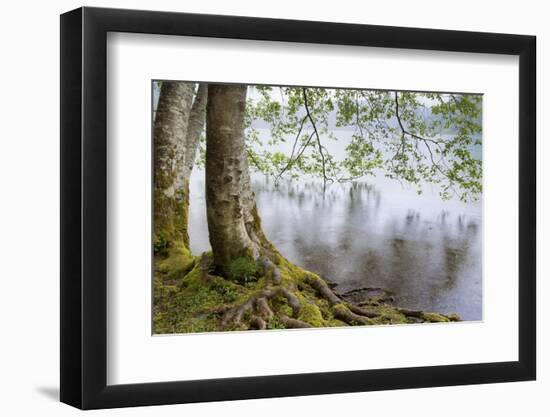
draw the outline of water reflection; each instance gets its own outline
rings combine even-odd
[[[253,181],[265,233],[285,256],[297,264],[339,284],[338,290],[345,291],[361,287],[380,287],[394,292],[396,304],[408,308],[438,311],[444,313],[457,312],[464,320],[480,320],[482,280],[481,257],[481,203],[442,202],[436,191],[429,188],[420,196],[413,190],[380,176],[369,181],[350,184],[332,184],[323,195],[321,182],[312,181],[279,181],[278,185],[268,178],[258,176]],[[193,251],[199,252],[209,249],[204,201],[204,171],[197,170],[192,177],[190,231]]]

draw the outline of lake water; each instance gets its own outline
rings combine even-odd
[[[381,175],[353,184],[331,184],[323,194],[321,182],[313,180],[281,181],[276,186],[273,180],[258,174],[253,177],[259,212],[266,235],[289,260],[338,284],[337,289],[342,292],[361,287],[380,287],[395,293],[395,304],[407,308],[459,314],[463,320],[482,320],[482,249],[481,202],[442,201],[436,189],[425,187],[422,195],[417,195],[415,189],[404,186]],[[204,170],[195,169],[191,181],[190,232],[192,250],[197,254],[210,249],[208,238],[204,197]]]

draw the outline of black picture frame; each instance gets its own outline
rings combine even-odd
[[[336,393],[533,380],[536,376],[536,132],[536,38],[531,36],[273,19],[83,7],[61,15],[61,359],[61,401],[82,409],[89,409]],[[519,361],[507,362],[265,376],[107,386],[107,271],[107,182],[106,41],[108,32],[120,32],[328,44],[514,55],[519,56],[519,294]]]

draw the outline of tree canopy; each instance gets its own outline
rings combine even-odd
[[[254,94],[249,94],[246,117],[247,150],[251,168],[280,180],[284,177],[296,178],[305,174],[320,178],[325,186],[332,183],[351,181],[370,175],[380,174],[415,186],[419,195],[425,183],[438,184],[441,198],[448,199],[454,196],[463,201],[477,199],[482,191],[481,134],[481,111],[482,95],[463,94],[291,87],[250,86]],[[330,151],[332,141],[345,142],[345,154],[339,157]],[[282,152],[280,144],[291,143],[290,151]],[[262,138],[261,129],[269,129],[269,139]]]

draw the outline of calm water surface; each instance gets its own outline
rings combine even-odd
[[[436,191],[426,186],[421,197],[414,190],[380,175],[354,184],[330,185],[323,195],[321,182],[313,181],[282,181],[277,185],[270,179],[257,174],[253,181],[264,230],[269,238],[289,260],[337,283],[340,291],[363,287],[380,287],[395,293],[395,304],[406,308],[429,310],[445,313],[457,312],[463,320],[482,320],[481,202],[461,203],[457,201],[442,201]],[[190,232],[192,251],[199,253],[209,249],[204,196],[204,170],[194,170],[191,183]]]

